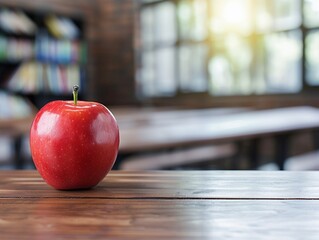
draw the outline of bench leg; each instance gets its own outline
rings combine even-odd
[[[315,129],[313,132],[313,138],[314,148],[317,150],[319,150],[319,129]]]
[[[130,154],[118,153],[116,160],[112,168],[112,170],[119,170],[120,168],[120,166],[125,159],[130,156],[132,155]]]
[[[259,164],[260,152],[260,139],[256,138],[257,139],[252,139],[250,142],[249,157],[248,155],[249,159],[250,169],[254,169],[254,170],[258,168]]]
[[[243,152],[243,145],[244,145],[242,141],[238,141],[234,143],[235,145],[236,150],[234,151],[236,151],[234,155],[230,158],[231,162],[230,163],[230,167],[232,170],[236,170],[240,169],[240,162],[239,162],[242,156]]]
[[[289,136],[288,134],[284,134],[280,135],[277,135],[275,138],[275,160],[278,166],[279,170],[284,170],[284,168],[285,160],[286,160],[288,156],[288,152]]]
[[[22,135],[18,135],[13,139],[13,143],[14,159],[14,165],[15,169],[23,169],[25,164],[24,157],[23,159],[22,152],[22,145],[23,137]]]

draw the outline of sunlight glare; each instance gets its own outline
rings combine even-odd
[[[249,1],[241,0],[243,1],[235,0],[226,0],[224,1],[218,1],[213,5],[212,27],[214,32],[222,33],[227,32],[238,32],[244,34],[249,34],[252,28],[251,23],[251,17]]]

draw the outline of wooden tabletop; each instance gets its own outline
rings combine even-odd
[[[169,124],[175,124],[181,120],[189,122],[193,122],[205,118],[213,118],[217,116],[223,116],[231,114],[243,112],[251,110],[250,108],[238,108],[217,108],[195,109],[185,109],[163,108],[125,108],[127,109],[117,108],[111,109],[112,113],[114,114],[121,129],[125,129],[137,127],[168,125]]]
[[[83,191],[57,191],[45,184],[36,171],[1,171],[0,176],[0,225],[1,239],[230,239],[319,239],[319,172],[292,172],[224,171],[175,171],[135,172],[113,171],[94,189]]]
[[[319,109],[311,107],[291,107],[289,108],[284,108],[254,111],[232,110],[225,112],[212,114],[209,110],[198,110],[191,115],[187,114],[182,115],[180,118],[176,117],[164,120],[162,117],[156,121],[156,118],[143,124],[138,125],[133,117],[129,122],[124,116],[118,115],[121,139],[120,148],[120,153],[133,153],[148,150],[156,150],[169,148],[226,142],[270,136],[278,134],[287,133],[303,130],[307,130],[319,128]],[[130,127],[127,126],[130,121]]]

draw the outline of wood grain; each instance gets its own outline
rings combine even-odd
[[[319,128],[319,111],[317,108],[305,107],[292,107],[288,108],[254,111],[242,112],[231,114],[209,115],[191,119],[185,118],[172,118],[167,124],[145,124],[140,126],[126,127],[120,128],[121,141],[120,146],[120,153],[132,153],[149,150],[156,150],[177,147],[182,147],[207,144],[213,144],[232,141],[272,136],[277,134],[290,133],[298,131],[315,129]]]
[[[303,239],[319,239],[319,172],[274,172],[240,171],[146,171],[141,172],[117,171],[112,171],[95,189],[83,191],[58,191],[51,188],[44,182],[36,171],[1,171],[0,176],[0,238],[9,240],[24,239],[157,239]]]
[[[158,170],[177,167],[181,167],[186,166],[192,164],[199,164],[232,157],[237,153],[237,149],[235,144],[231,144],[227,143],[229,144],[224,144],[205,146],[194,147],[185,149],[181,149],[173,151],[163,152],[155,154],[146,154],[128,157],[120,164],[119,169],[124,170]]]
[[[151,171],[145,172],[113,171],[96,187],[88,191],[57,191],[53,189],[45,183],[36,171],[2,171],[0,174],[0,198],[83,198],[120,199],[247,199],[258,199],[262,200],[273,199],[283,200],[290,199],[315,199],[319,200],[319,172],[283,172],[279,171],[271,172],[249,171]]]
[[[144,126],[146,125],[151,126],[164,126],[170,124],[176,124],[176,120],[177,121],[183,120],[183,122],[187,121],[187,123],[195,122],[201,119],[208,118],[212,118],[220,116],[224,116],[228,115],[253,110],[246,108],[220,108],[198,109],[191,109],[157,108],[122,108],[118,107],[116,108],[111,108],[112,113],[116,116],[117,121],[121,129],[128,128],[132,128]]]
[[[282,201],[222,200],[141,200],[87,199],[80,201],[76,199],[0,199],[0,225],[1,239],[206,239],[265,239],[317,239],[319,232],[318,224],[319,212],[319,201]],[[15,238],[11,236],[20,236]]]

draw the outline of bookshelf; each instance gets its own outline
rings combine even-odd
[[[25,167],[25,161],[29,161],[28,157],[22,154],[22,143],[26,136],[28,136],[30,125],[37,110],[49,101],[59,99],[72,99],[72,86],[76,84],[80,85],[82,99],[85,95],[85,78],[87,58],[87,48],[84,33],[84,22],[81,16],[67,16],[62,14],[22,8],[0,5],[0,136],[9,137],[11,141],[14,155],[9,164],[13,163],[15,168],[19,169]]]
[[[13,8],[0,6],[0,88],[8,93],[12,95],[17,95],[25,98],[39,108],[49,101],[56,99],[69,99],[71,95],[73,85],[76,84],[80,86],[82,98],[85,94],[85,77],[87,57],[87,48],[84,36],[84,23],[80,16],[64,16],[57,13],[52,13]]]

